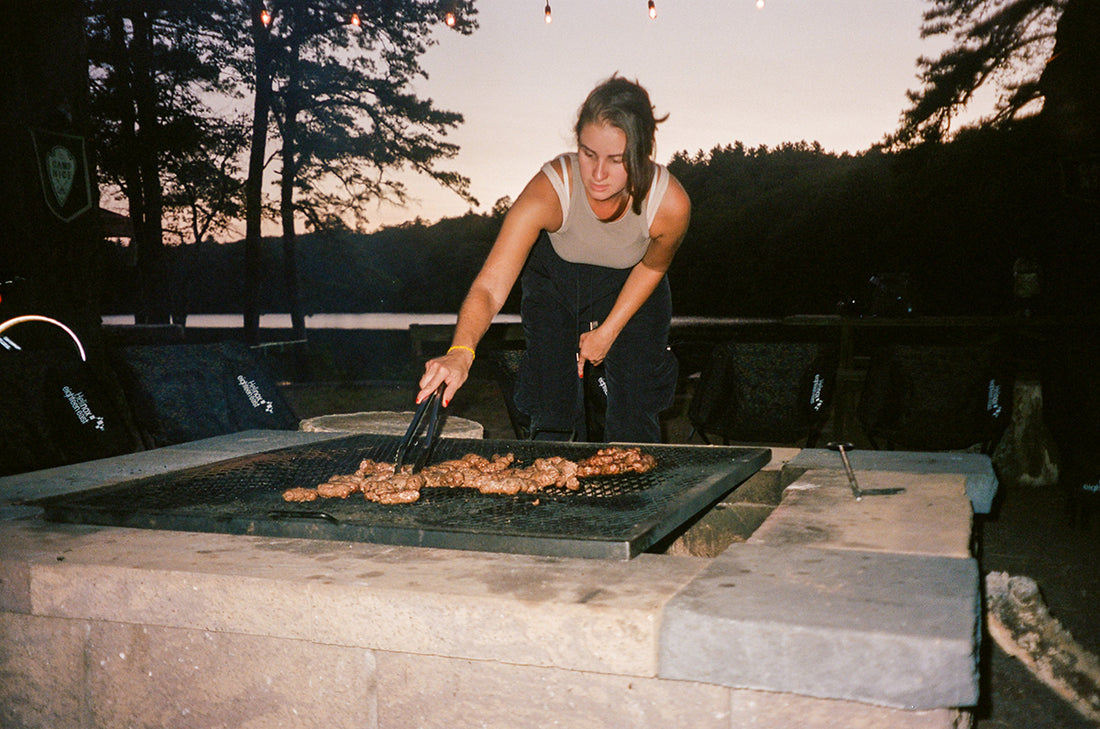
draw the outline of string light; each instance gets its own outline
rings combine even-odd
[[[261,23],[266,27],[271,25],[272,19],[271,13],[266,7],[261,10],[260,17]]]
[[[445,18],[445,22],[448,27],[454,27],[456,24],[456,18],[454,12],[447,12]]]
[[[361,23],[358,13],[352,13],[350,20],[351,25],[356,26],[354,27],[359,27]]]
[[[551,9],[550,5],[549,0],[547,0],[544,11],[545,21],[548,25],[552,22],[552,18]]]
[[[655,19],[657,17],[657,13],[655,5],[655,0],[649,0],[648,5],[648,14],[651,19]]]
[[[756,0],[756,5],[757,9],[763,9],[765,5],[765,0]]]

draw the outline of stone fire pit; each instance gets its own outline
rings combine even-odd
[[[979,458],[950,466],[928,453],[922,463],[895,457],[889,472],[854,463],[862,487],[903,487],[904,494],[853,501],[842,471],[817,452],[776,451],[771,466],[749,480],[778,479],[786,486],[779,504],[746,541],[733,543],[716,557],[645,553],[628,562],[529,556],[335,542],[51,524],[21,501],[340,435],[323,433],[254,431],[107,460],[0,479],[0,704],[0,725],[64,727],[548,727],[955,727],[978,696],[977,653],[980,613],[978,570],[969,550],[972,495],[989,487]]]

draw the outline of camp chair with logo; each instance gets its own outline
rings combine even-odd
[[[299,422],[273,380],[249,347],[241,342],[220,342],[209,344],[183,344],[123,347],[115,352],[115,368],[147,447],[160,447],[252,429],[296,430]]]
[[[805,441],[806,447],[813,447],[830,414],[835,386],[837,365],[836,348],[832,343],[812,341],[728,341],[715,346],[701,374],[689,405],[688,415],[694,431],[708,444],[714,435],[728,444],[732,442],[787,444]]]
[[[110,381],[88,363],[81,361],[70,347],[59,349],[19,350],[0,351],[0,476],[21,473],[119,455],[141,449],[142,445],[129,420],[124,400]]]
[[[977,345],[926,345],[898,344],[884,345],[872,353],[857,409],[857,417],[872,446],[878,448],[937,451],[977,448],[984,453],[990,453],[1009,421],[1012,398],[1012,379],[1006,360],[993,342]]]

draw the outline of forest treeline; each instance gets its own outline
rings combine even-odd
[[[835,313],[841,301],[856,312],[872,305],[872,279],[908,283],[903,294],[915,314],[997,314],[1015,312],[1013,268],[1023,261],[1040,271],[1045,306],[1051,311],[1073,306],[1072,288],[1088,285],[1081,268],[1096,255],[1088,241],[1095,228],[1094,203],[1078,200],[1064,188],[1061,161],[1041,120],[1034,116],[1005,128],[966,130],[948,143],[930,143],[899,151],[872,150],[855,155],[830,153],[815,143],[789,143],[769,148],[731,144],[674,156],[669,165],[693,199],[693,222],[670,271],[676,314],[716,316],[774,316]],[[454,312],[487,253],[502,220],[499,210],[494,214],[469,214],[432,223],[419,221],[366,234],[344,231],[301,235],[296,257],[304,312]],[[180,245],[169,248],[172,310],[176,313],[234,313],[242,311],[243,243]],[[113,247],[105,264],[104,313],[133,312],[134,270],[127,247]],[[286,312],[281,241],[273,238],[262,241],[262,311]],[[505,311],[518,309],[516,291]]]

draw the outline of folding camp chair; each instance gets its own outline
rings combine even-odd
[[[708,444],[711,436],[719,436],[724,442],[777,443],[785,444],[803,441],[808,448],[813,446],[830,414],[835,386],[837,364],[836,347],[829,342],[777,341],[727,341],[715,347],[694,391],[688,412],[693,429]]]
[[[978,446],[983,453],[990,453],[1009,421],[1012,398],[1012,380],[1007,362],[993,342],[979,345],[922,345],[900,344],[885,345],[872,353],[856,416],[873,447],[882,448],[937,451],[942,450],[961,450]]]

